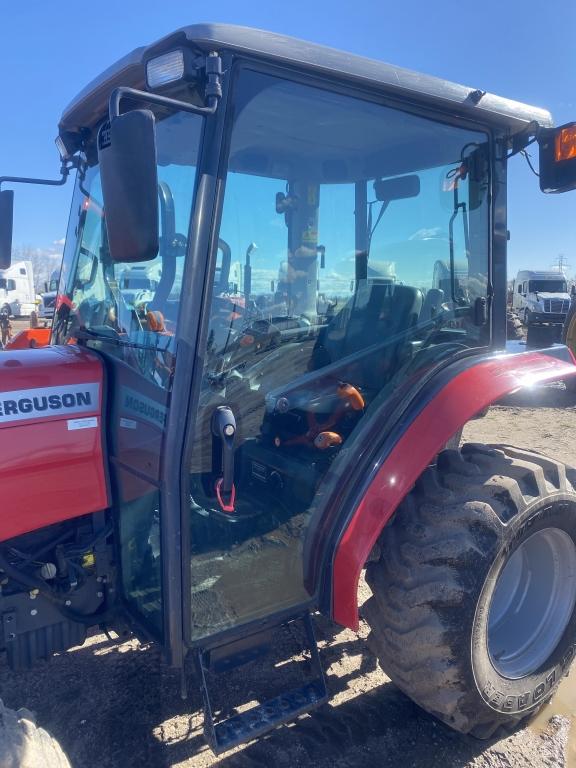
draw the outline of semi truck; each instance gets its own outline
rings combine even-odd
[[[517,274],[513,287],[512,307],[521,318],[526,326],[533,324],[551,323],[562,326],[566,318],[570,305],[571,298],[568,290],[567,279],[563,273],[551,270],[545,271],[521,270]]]
[[[28,316],[37,308],[34,281],[33,266],[31,261],[18,261],[4,269],[0,269],[0,310],[11,317]]]
[[[38,310],[39,317],[45,320],[52,320],[54,316],[60,276],[60,270],[53,270],[48,281],[44,284],[44,291],[40,294],[41,298]]]

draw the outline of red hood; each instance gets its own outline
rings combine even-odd
[[[102,369],[100,361],[94,354],[72,345],[58,347],[54,346],[37,349],[13,350],[0,353],[0,428],[50,419],[65,418],[74,414],[84,414],[99,413],[102,394]]]
[[[101,510],[108,506],[107,480],[103,449],[102,414],[103,367],[97,355],[72,345],[0,352],[0,541],[65,520]]]

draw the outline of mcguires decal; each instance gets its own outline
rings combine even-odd
[[[0,393],[0,425],[6,424],[18,421],[29,420],[52,416],[61,415],[67,419],[70,414],[93,413],[99,408],[99,383],[84,384],[59,386],[19,390]]]

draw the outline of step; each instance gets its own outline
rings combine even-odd
[[[213,752],[217,755],[241,744],[259,737],[269,731],[294,719],[327,701],[328,696],[310,614],[306,613],[283,623],[303,622],[312,668],[311,679],[301,686],[289,689],[245,711],[218,722],[214,720],[210,693],[206,674],[210,668],[210,651],[197,649],[197,665],[201,679],[204,704],[204,735]],[[222,674],[242,662],[235,657],[239,654],[231,653],[228,664],[219,664],[217,668]],[[222,657],[222,646],[218,649]]]

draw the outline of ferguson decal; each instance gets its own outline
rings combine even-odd
[[[65,418],[72,414],[83,413],[94,413],[99,408],[99,383],[94,383],[19,390],[0,393],[0,425],[18,421],[37,419],[50,416],[61,415]]]

